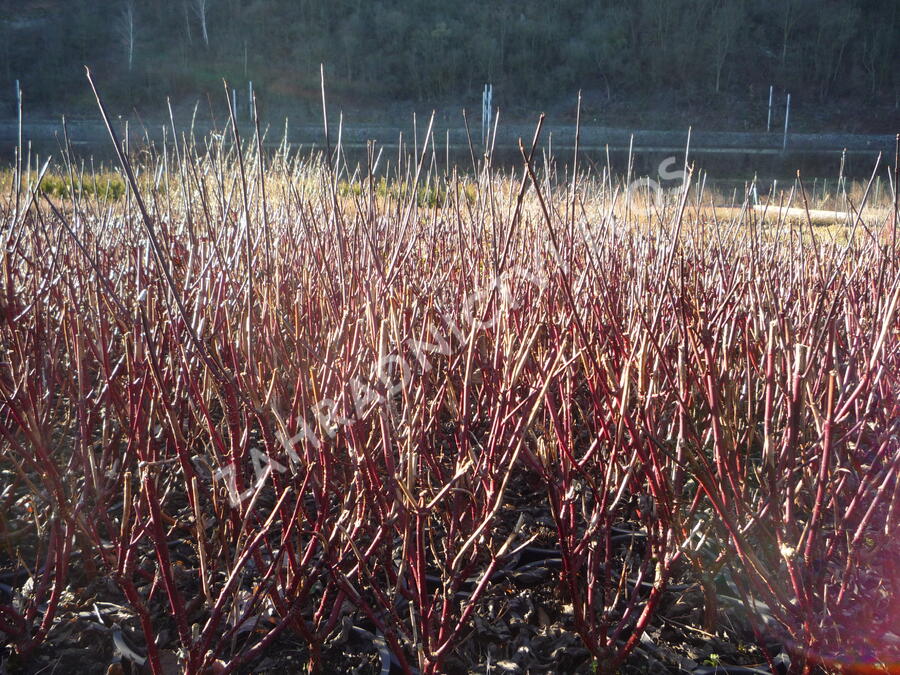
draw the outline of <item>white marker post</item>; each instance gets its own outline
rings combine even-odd
[[[786,108],[784,128],[783,147],[782,152],[786,151],[787,144],[788,140],[788,130],[790,110],[791,99],[791,95],[789,92],[787,95]]]
[[[17,175],[16,177],[17,181],[21,181],[21,156],[22,144],[23,112],[23,97],[20,82],[17,78],[15,81],[16,96],[15,100],[17,120]],[[17,191],[19,186],[19,182],[17,182]]]
[[[236,89],[232,89],[232,107],[233,115],[236,120],[238,112],[237,104]]]
[[[23,110],[23,99],[20,81],[16,78],[15,83],[15,92],[16,96],[15,100],[18,129],[18,151],[21,155],[22,142]],[[21,173],[21,156],[18,156],[18,163],[19,173]],[[21,176],[17,176],[17,179],[21,180]]]
[[[773,106],[773,102],[774,86],[770,85],[769,94],[768,106],[767,129],[767,133],[771,132],[772,110]]]
[[[253,85],[252,81],[248,81],[248,115],[251,122],[254,120],[255,114],[255,103],[253,93]]]
[[[492,84],[485,84],[483,94],[482,123],[482,142],[486,152],[487,151],[490,138],[492,110]]]

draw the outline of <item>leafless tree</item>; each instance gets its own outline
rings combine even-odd
[[[722,76],[725,65],[735,41],[744,16],[743,10],[739,3],[732,0],[726,0],[721,4],[716,6],[711,13],[711,34],[714,43],[713,50],[715,73],[715,92],[720,93]]]
[[[135,11],[134,0],[124,0],[119,20],[119,33],[126,51],[129,72],[133,67],[135,44]]]
[[[193,0],[194,9],[200,22],[202,38],[205,46],[208,47],[209,43],[207,21],[209,6],[211,4],[211,0]]]
[[[187,41],[188,45],[192,45],[192,36],[191,23],[189,3],[188,0],[185,1],[182,6],[184,11],[185,27],[185,34]]]

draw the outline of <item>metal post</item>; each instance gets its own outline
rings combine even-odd
[[[482,145],[486,147],[486,138],[487,134],[486,130],[487,124],[487,84],[485,84],[483,89],[482,106]]]
[[[493,110],[492,99],[492,84],[488,84],[488,98],[487,102],[488,106],[488,114],[487,118],[488,122],[488,140],[490,140],[492,124],[492,114]]]
[[[252,81],[249,81],[248,86],[248,114],[252,123],[256,112],[255,108],[255,104],[253,92],[253,85]]]
[[[18,131],[17,146],[19,155],[17,165],[19,174],[21,174],[21,159],[22,139],[23,117],[23,97],[20,82],[17,78],[15,82],[16,88],[16,104],[17,126]],[[21,175],[19,175],[17,179],[21,179]]]
[[[783,149],[783,153],[786,149],[788,140],[788,130],[790,110],[791,98],[791,94],[788,92],[787,96],[784,128]]]
[[[490,140],[492,109],[492,84],[485,84],[483,92],[482,111],[482,144],[486,149]]]
[[[482,106],[481,115],[482,119],[481,128],[481,136],[482,146],[484,145],[485,131],[485,105],[487,85],[486,84],[483,86],[482,97]]]
[[[772,111],[773,105],[773,101],[774,87],[770,84],[769,94],[768,107],[767,129],[767,133],[771,132]]]
[[[232,105],[233,115],[236,120],[238,112],[237,104],[236,89],[232,89]]]

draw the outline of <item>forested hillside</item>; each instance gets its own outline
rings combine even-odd
[[[207,90],[219,95],[222,76],[240,84],[253,79],[271,100],[315,99],[318,86],[318,63],[325,62],[334,94],[347,100],[375,105],[395,100],[448,101],[477,98],[483,82],[493,82],[500,104],[546,104],[585,89],[595,102],[652,101],[658,106],[668,91],[704,105],[725,98],[740,101],[765,99],[770,83],[811,105],[833,106],[850,101],[895,107],[900,93],[899,0],[639,0],[620,2],[580,0],[407,0],[403,2],[347,0],[0,0],[0,79],[6,104],[16,78],[22,79],[32,107],[88,104],[81,65],[90,64],[106,83],[110,98],[130,104],[157,103],[169,94],[177,101]]]

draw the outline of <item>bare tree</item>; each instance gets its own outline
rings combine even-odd
[[[715,73],[715,92],[720,93],[722,76],[724,68],[744,19],[743,8],[741,3],[731,0],[727,0],[721,4],[715,7],[712,12],[710,24],[712,29],[710,34],[713,39],[713,50]]]
[[[194,9],[200,22],[202,38],[205,46],[209,47],[209,41],[207,23],[208,11],[211,0],[193,0]]]
[[[183,4],[185,24],[185,33],[188,45],[192,45],[192,36],[190,15],[189,4],[186,0]]]
[[[134,0],[124,0],[119,20],[119,33],[126,51],[129,71],[131,71],[133,67],[135,44],[135,11]]]

